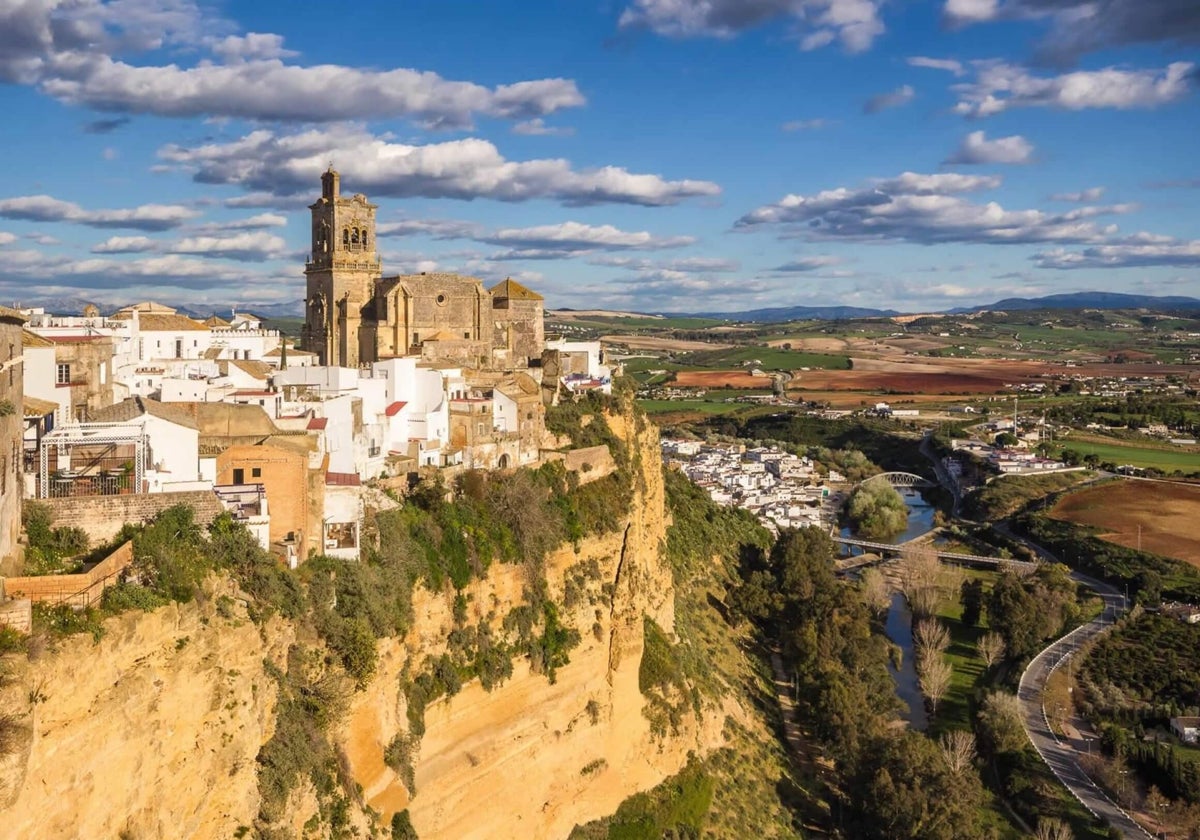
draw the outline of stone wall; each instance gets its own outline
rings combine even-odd
[[[118,581],[117,575],[131,563],[133,558],[133,547],[131,541],[123,544],[88,572],[77,574],[49,575],[5,578],[2,583],[7,597],[54,604],[68,604],[75,607],[87,607],[99,602],[104,590]]]
[[[50,509],[55,527],[72,526],[82,528],[93,542],[102,542],[112,539],[126,522],[140,523],[151,519],[164,510],[178,504],[187,504],[195,509],[197,522],[203,525],[210,523],[224,509],[215,494],[209,490],[183,492],[46,499],[40,502]]]
[[[24,634],[29,634],[32,630],[32,601],[26,598],[3,601],[0,601],[0,626],[8,626]]]
[[[605,445],[568,450],[563,452],[542,450],[542,462],[561,460],[567,469],[578,474],[580,484],[586,484],[613,473],[617,469],[609,448]]]

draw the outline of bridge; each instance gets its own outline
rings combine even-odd
[[[905,472],[885,472],[865,479],[863,483],[881,478],[888,481],[893,487],[918,488],[931,488],[937,486],[936,483],[922,476]]]
[[[941,551],[931,546],[921,550],[932,550],[940,560],[960,565],[977,566],[986,566],[996,568],[1010,568],[1031,571],[1038,567],[1036,563],[1030,562]],[[875,542],[846,537],[834,536],[833,541],[848,546],[854,546],[882,553],[901,553],[909,544],[896,544]]]

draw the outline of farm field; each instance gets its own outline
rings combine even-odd
[[[1200,519],[1200,485],[1138,480],[1122,480],[1084,489],[1063,496],[1050,514],[1055,519],[1099,528],[1103,539],[1123,546],[1136,548],[1138,544],[1138,527],[1141,527],[1141,546],[1144,550],[1179,559],[1200,567],[1200,528],[1196,524]]]
[[[1090,440],[1079,440],[1068,438],[1061,441],[1063,448],[1075,450],[1083,455],[1094,454],[1103,462],[1111,462],[1119,466],[1128,464],[1137,467],[1158,469],[1167,472],[1178,470],[1185,472],[1200,471],[1200,452],[1190,451],[1183,449],[1159,449],[1116,443],[1101,443]]]
[[[664,400],[644,399],[638,401],[638,405],[649,414],[699,413],[709,415],[717,415],[730,413],[751,407],[744,403],[731,403],[696,400]]]

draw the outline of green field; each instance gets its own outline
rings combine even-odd
[[[715,415],[730,413],[753,406],[743,403],[729,403],[698,400],[654,400],[638,400],[638,405],[649,414],[660,414],[685,411],[689,411]]]
[[[775,370],[794,370],[806,367],[811,368],[843,370],[850,369],[851,363],[848,356],[786,350],[761,346],[749,346],[692,353],[682,358],[684,365],[706,368],[739,367],[752,360],[759,368]]]
[[[1125,465],[1147,468],[1154,468],[1168,472],[1178,470],[1189,472],[1200,470],[1200,453],[1181,450],[1152,449],[1123,445],[1117,443],[1109,444],[1084,441],[1068,440],[1062,443],[1063,448],[1073,449],[1083,455],[1094,454],[1103,462],[1111,462],[1118,466]]]

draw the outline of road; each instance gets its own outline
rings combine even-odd
[[[1128,838],[1153,838],[1086,775],[1079,763],[1082,753],[1078,744],[1060,740],[1051,730],[1044,706],[1044,692],[1047,678],[1085,642],[1109,630],[1126,608],[1126,600],[1123,594],[1113,586],[1078,572],[1071,572],[1072,579],[1092,589],[1103,599],[1104,607],[1100,616],[1054,642],[1033,658],[1020,679],[1018,694],[1022,710],[1022,723],[1033,746],[1058,779],[1085,808],[1118,829]],[[1054,555],[1041,546],[1013,532],[1003,522],[993,524],[998,532],[1029,547],[1039,559],[1051,562],[1060,562]],[[925,451],[926,456],[937,463],[933,452]]]
[[[1103,599],[1104,607],[1101,615],[1054,642],[1034,657],[1021,677],[1018,692],[1022,710],[1022,721],[1027,734],[1036,750],[1062,784],[1093,814],[1106,820],[1128,838],[1147,838],[1153,836],[1135,821],[1097,786],[1080,767],[1079,760],[1083,754],[1078,743],[1061,740],[1051,731],[1045,710],[1043,697],[1047,678],[1085,642],[1109,630],[1126,608],[1126,598],[1115,587],[1079,572],[1071,572],[1072,579],[1092,589]],[[994,526],[1000,532],[1027,545],[1046,561],[1057,561],[1053,555],[1040,546],[1011,532],[1002,522]]]

